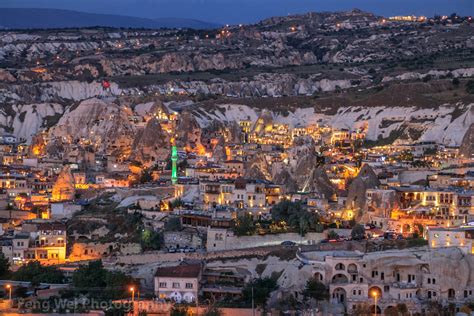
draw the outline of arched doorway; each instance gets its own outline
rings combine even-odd
[[[178,303],[180,303],[182,300],[182,295],[178,292],[174,292],[170,294],[169,298]]]
[[[335,270],[345,270],[345,265],[342,263],[337,263],[335,267]]]
[[[337,303],[344,303],[346,299],[346,291],[342,288],[336,288],[333,292],[332,297],[333,301]]]
[[[369,288],[368,295],[369,298],[373,300],[375,296],[378,300],[379,299],[382,297],[382,291],[379,287],[375,286]]]
[[[449,289],[448,292],[448,299],[455,299],[455,290],[453,289]]]
[[[195,299],[195,297],[193,293],[185,293],[183,296],[183,300],[188,303],[190,303],[194,301]]]
[[[347,270],[348,272],[353,274],[358,273],[358,268],[356,264],[351,263],[351,264],[348,265],[348,269]]]

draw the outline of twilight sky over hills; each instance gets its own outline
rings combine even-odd
[[[0,7],[19,8],[50,8],[65,9],[96,13],[116,14],[152,18],[172,17],[183,18],[190,18],[220,23],[245,23],[254,22],[270,16],[279,16],[291,13],[301,13],[311,11],[326,11],[349,10],[353,8],[357,8],[386,16],[408,14],[431,16],[435,14],[450,14],[454,12],[464,15],[474,15],[474,0],[0,0]]]

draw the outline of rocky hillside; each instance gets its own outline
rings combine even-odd
[[[54,133],[62,134],[67,118],[71,123],[73,110],[99,107],[86,114],[97,114],[93,121],[104,119],[115,106],[106,109],[98,103],[126,104],[133,112],[135,105],[161,99],[190,110],[188,120],[195,129],[179,138],[190,140],[197,146],[198,132],[195,126],[208,127],[212,120],[228,124],[237,120],[258,117],[266,109],[273,120],[294,126],[315,123],[332,125],[337,127],[368,126],[368,139],[374,141],[438,140],[449,145],[460,145],[463,134],[472,122],[473,95],[466,92],[465,85],[474,76],[473,25],[467,22],[455,24],[396,22],[365,12],[354,10],[349,12],[327,13],[312,13],[267,19],[253,25],[229,26],[212,30],[117,30],[101,28],[27,31],[21,32],[8,31],[0,33],[0,128],[29,141],[38,131],[54,127]],[[90,122],[84,126],[114,134],[124,132],[105,128],[100,124],[92,127]],[[116,126],[127,129],[124,117]],[[96,97],[103,101],[86,101]],[[83,131],[73,130],[83,137]]]

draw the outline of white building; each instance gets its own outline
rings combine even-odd
[[[158,298],[165,299],[170,299],[175,301],[178,303],[185,302],[187,303],[196,302],[198,298],[199,288],[199,283],[201,279],[202,271],[202,264],[190,264],[182,263],[178,266],[168,267],[161,267],[156,270],[154,281],[155,294]]]
[[[427,231],[427,235],[430,248],[453,247],[457,247],[461,249],[466,253],[473,254],[474,226],[467,226],[447,228],[448,227],[428,227]]]

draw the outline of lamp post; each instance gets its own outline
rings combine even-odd
[[[130,290],[132,294],[131,293],[131,297],[132,303],[134,303],[135,289],[134,287],[130,287]]]
[[[374,299],[374,310],[375,316],[377,316],[377,300],[378,294],[376,290],[373,290],[372,293],[372,295]]]
[[[12,299],[12,286],[9,284],[7,284],[6,287],[9,291],[9,301],[13,300]]]

